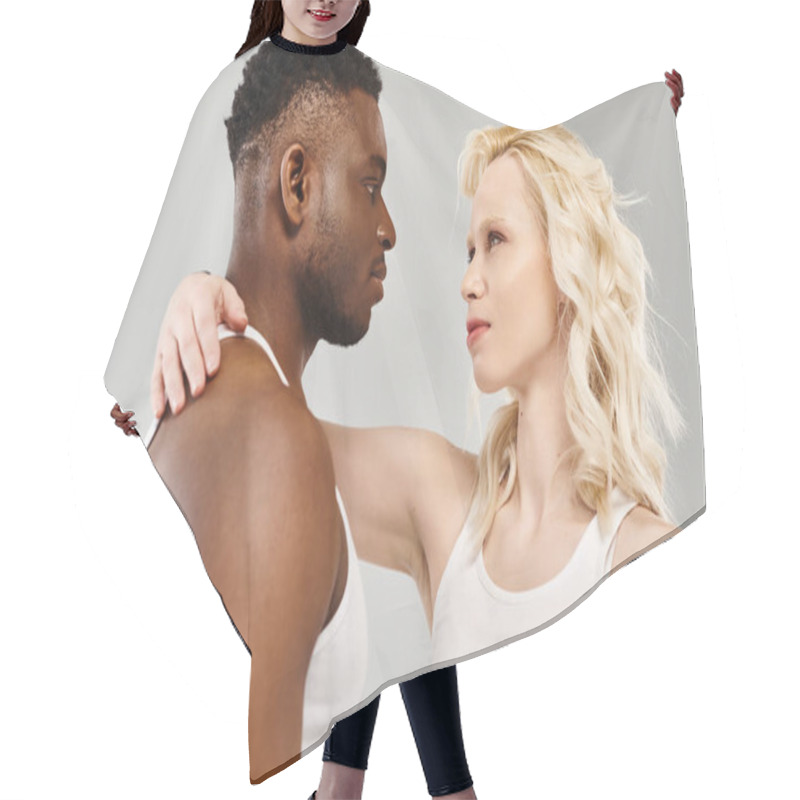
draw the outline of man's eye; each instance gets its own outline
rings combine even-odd
[[[374,184],[366,184],[367,191],[370,195],[372,202],[374,202],[379,190],[378,185]]]

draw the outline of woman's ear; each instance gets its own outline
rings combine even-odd
[[[286,150],[281,161],[280,176],[281,193],[284,209],[289,222],[297,228],[301,225],[308,209],[311,179],[310,174],[310,166],[307,152],[301,144],[295,143]]]

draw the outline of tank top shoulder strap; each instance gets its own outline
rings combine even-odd
[[[218,325],[218,337],[220,341],[225,339],[237,337],[250,339],[258,344],[264,351],[269,358],[284,385],[288,387],[289,383],[271,347],[261,333],[251,326],[249,324],[242,333],[234,331],[224,324]]]
[[[611,568],[619,529],[626,516],[636,507],[637,502],[629,497],[621,490],[617,486],[612,490],[611,501],[610,528],[606,541],[606,549],[604,557],[603,575],[608,574]]]

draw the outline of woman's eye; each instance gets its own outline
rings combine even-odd
[[[487,243],[490,250],[493,246],[493,245],[501,242],[502,238],[496,233],[490,232],[487,238]]]
[[[475,253],[475,248],[474,247],[468,249],[467,260],[466,258],[467,264],[471,263],[474,257]]]

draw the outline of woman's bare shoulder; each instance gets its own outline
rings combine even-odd
[[[614,568],[627,563],[668,538],[678,530],[675,524],[659,516],[649,509],[638,504],[630,511],[621,524],[617,533],[615,551],[613,563]]]

